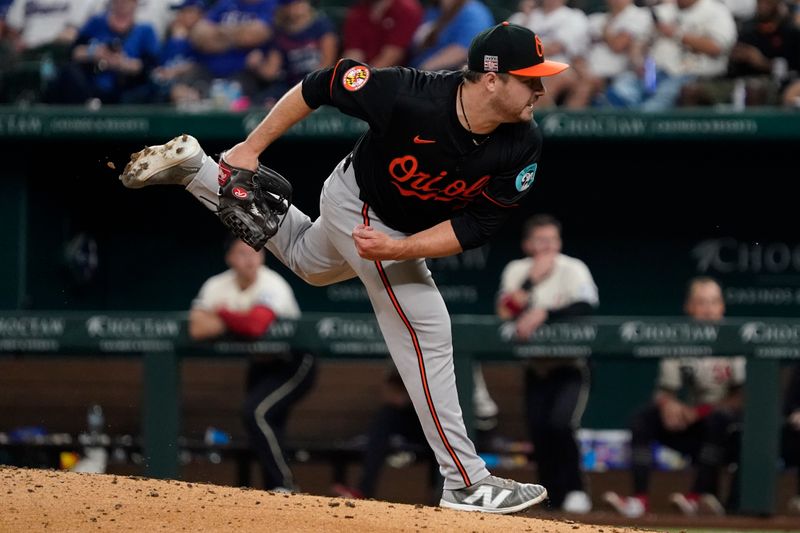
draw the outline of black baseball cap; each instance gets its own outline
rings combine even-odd
[[[534,77],[542,77],[555,75],[568,68],[569,64],[546,60],[540,39],[529,29],[506,22],[502,22],[479,33],[472,41],[468,54],[468,69],[477,72],[490,72],[507,73],[519,76]]]

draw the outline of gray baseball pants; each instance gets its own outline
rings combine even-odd
[[[291,207],[279,231],[267,244],[267,248],[283,263],[305,281],[316,286],[324,286],[358,276],[366,288],[387,346],[413,403],[429,444],[435,453],[446,489],[457,489],[474,484],[489,475],[484,462],[477,454],[467,434],[459,404],[454,371],[450,315],[423,259],[400,261],[371,261],[359,257],[351,233],[357,224],[367,224],[397,239],[407,235],[387,227],[360,198],[353,167],[346,159],[339,163],[323,186],[320,198],[320,217],[313,222],[295,206]],[[187,189],[209,208],[208,199],[217,197],[217,164],[209,157]]]

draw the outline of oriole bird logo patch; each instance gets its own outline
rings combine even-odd
[[[369,80],[370,74],[369,70],[365,67],[361,66],[356,66],[348,70],[344,75],[342,81],[344,88],[349,91],[357,91],[364,87],[368,80]]]

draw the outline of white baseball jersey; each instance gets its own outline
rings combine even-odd
[[[731,387],[744,385],[745,379],[745,369],[746,361],[743,356],[731,357],[672,358],[661,360],[659,369],[658,386],[665,389],[676,392],[687,386],[689,394],[688,400],[690,404],[716,404],[727,395]]]
[[[544,43],[551,42],[557,42],[566,48],[563,54],[548,54],[545,48],[548,60],[568,62],[573,58],[585,55],[588,48],[588,20],[585,14],[580,10],[563,6],[548,13],[539,8],[533,10],[527,15],[520,12],[511,16],[508,22],[525,27],[537,34]]]
[[[591,42],[587,59],[588,66],[594,75],[605,78],[613,77],[631,68],[630,59],[628,52],[617,53],[610,48],[603,37],[607,27],[611,35],[629,34],[634,41],[643,42],[649,38],[653,30],[653,22],[649,10],[631,4],[616,15],[609,13],[595,13],[588,16],[589,32]]]
[[[560,253],[556,258],[552,273],[546,278],[534,286],[531,290],[531,307],[553,310],[562,308],[578,302],[586,302],[596,307],[599,303],[598,290],[587,266],[580,260]],[[501,275],[501,292],[505,293],[520,289],[528,278],[535,259],[528,257],[512,261],[506,266]]]
[[[20,32],[22,40],[28,48],[33,48],[52,43],[57,36],[70,25],[79,29],[85,23],[89,16],[91,7],[89,0],[14,0],[9,9],[6,16],[6,22],[8,26]]]
[[[295,319],[300,317],[300,310],[290,286],[280,275],[264,266],[259,271],[256,282],[249,287],[243,290],[238,285],[234,271],[229,270],[208,279],[201,288],[197,297],[192,303],[192,307],[212,311],[222,308],[238,312],[245,312],[257,305],[263,305],[268,307],[280,318]]]
[[[694,52],[679,43],[679,38],[657,37],[651,49],[651,54],[658,68],[672,76],[685,75],[692,75],[709,77],[723,74],[726,70],[729,53],[736,41],[737,35],[736,25],[729,9],[717,0],[699,0],[691,6],[681,10],[675,4],[669,3],[660,4],[655,9],[660,21],[669,24],[677,23],[679,34],[697,35],[711,38],[721,47],[722,53],[716,57]]]

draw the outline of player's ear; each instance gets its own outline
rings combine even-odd
[[[489,72],[485,73],[482,81],[486,89],[491,92],[495,92],[498,88],[498,84],[499,84],[501,80],[497,73]]]

